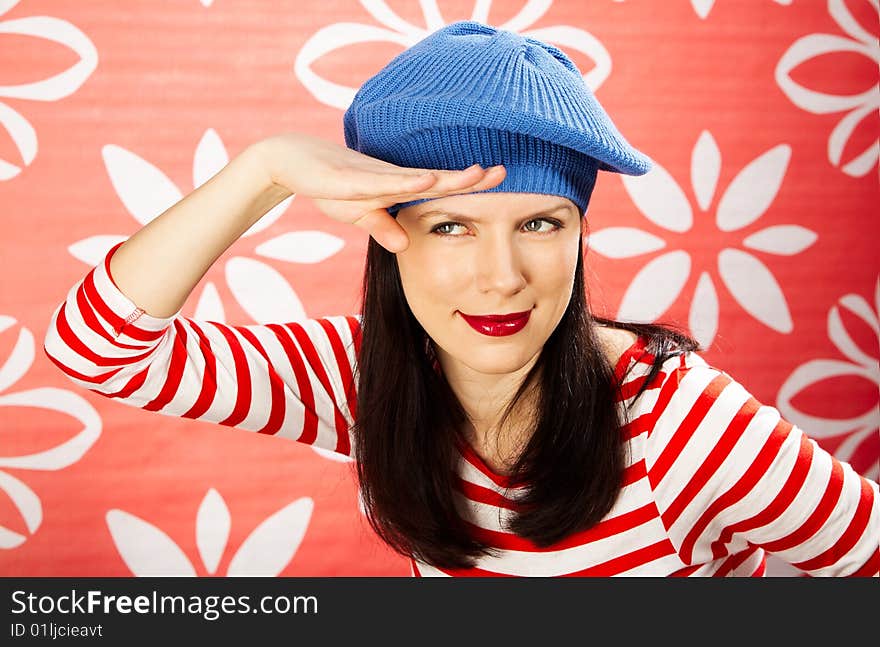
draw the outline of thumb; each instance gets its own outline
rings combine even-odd
[[[379,244],[390,252],[395,254],[404,251],[409,245],[409,239],[406,232],[396,219],[392,217],[386,208],[377,208],[366,212],[352,224],[366,230]]]

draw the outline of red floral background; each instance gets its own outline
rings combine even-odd
[[[41,351],[50,316],[67,292],[111,248],[201,184],[250,143],[280,131],[304,130],[343,144],[341,119],[358,86],[400,51],[450,21],[475,19],[552,43],[570,55],[625,137],[655,161],[655,169],[641,178],[602,173],[592,199],[587,271],[593,308],[602,315],[681,324],[703,343],[705,356],[863,475],[878,479],[880,265],[877,252],[880,25],[877,0],[470,1],[298,0],[275,1],[211,0],[146,1],[0,0],[0,202],[5,234],[0,242],[0,572],[3,576],[256,575],[315,576],[407,576],[408,563],[378,541],[361,514],[352,464],[298,443],[134,409],[73,386]],[[367,234],[324,217],[308,198],[291,197],[267,214],[218,260],[190,296],[182,314],[240,325],[356,312]],[[797,574],[774,559],[769,575]]]

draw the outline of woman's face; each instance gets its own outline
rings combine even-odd
[[[410,238],[408,249],[396,255],[403,288],[411,311],[434,343],[443,370],[467,368],[478,373],[500,375],[515,372],[532,363],[562,317],[570,299],[582,233],[579,211],[571,200],[554,195],[491,192],[446,196],[399,210],[397,219]],[[484,327],[479,321],[468,323],[476,316],[528,312],[528,319],[520,329],[514,324]],[[502,335],[488,334],[499,327],[513,333]]]

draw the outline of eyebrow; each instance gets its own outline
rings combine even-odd
[[[481,220],[465,214],[460,214],[449,210],[441,209],[424,212],[418,216],[416,220],[421,220],[431,216],[440,215],[446,216],[460,220],[477,223],[483,222]],[[563,209],[570,210],[570,204],[564,203],[537,213],[528,214],[528,218],[535,218],[552,214]]]

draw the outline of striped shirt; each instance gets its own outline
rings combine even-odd
[[[771,407],[757,402],[740,384],[693,352],[668,359],[640,397],[633,398],[646,379],[653,359],[641,337],[621,355],[615,369],[621,388],[622,441],[628,444],[629,462],[621,491],[611,511],[596,525],[543,548],[506,530],[506,522],[517,510],[517,487],[491,469],[467,443],[458,446],[457,506],[475,536],[496,550],[466,570],[442,569],[410,559],[413,576],[763,576],[767,554],[773,554],[811,576],[879,576],[880,564],[880,497],[878,485],[835,458]],[[54,312],[44,342],[44,353],[77,385],[126,404],[165,415],[199,419],[254,432],[284,437],[355,458],[349,431],[356,417],[354,370],[360,345],[360,316],[333,316],[297,322],[234,326],[175,315],[159,319],[144,312],[118,289],[110,276],[109,261],[119,244],[73,288]]]

